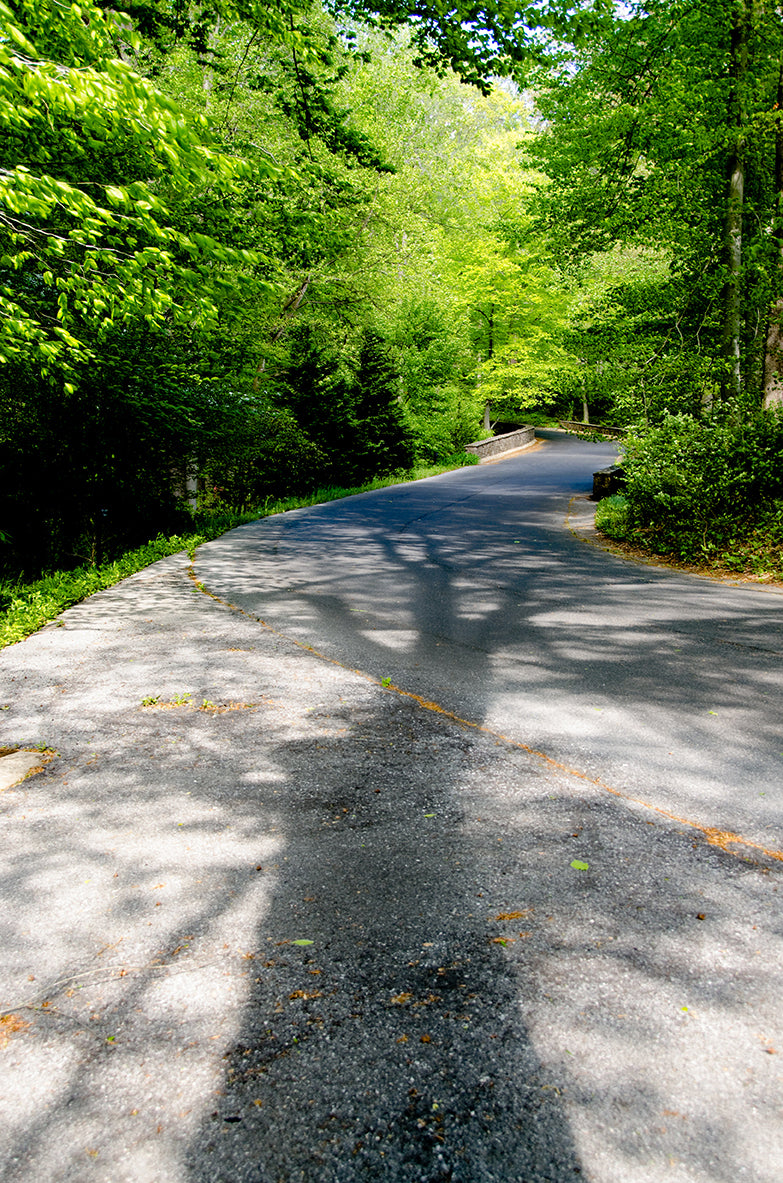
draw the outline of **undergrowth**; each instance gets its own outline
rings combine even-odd
[[[355,488],[323,488],[305,496],[269,499],[255,512],[234,512],[228,509],[196,516],[192,532],[166,537],[161,536],[102,565],[52,572],[33,582],[26,583],[8,579],[0,579],[0,648],[21,640],[38,630],[65,610],[96,592],[107,589],[160,559],[185,551],[192,557],[197,547],[240,525],[268,516],[410,481],[422,479],[475,463],[477,459],[462,453],[439,465],[415,467],[407,473],[374,480]]]
[[[629,503],[624,495],[615,495],[601,501],[596,508],[595,524],[598,530],[608,538],[630,544],[658,557],[703,568],[705,572],[731,572],[768,580],[783,580],[783,499],[758,512],[756,516],[739,522],[728,519],[714,522],[713,531],[703,531],[698,537],[689,531],[678,537],[669,530],[664,534],[652,526],[634,525]]]

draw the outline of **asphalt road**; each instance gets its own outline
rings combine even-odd
[[[542,449],[497,463],[292,514],[248,529],[240,556],[233,535],[201,552],[196,571],[209,590],[351,667],[369,672],[595,777],[703,825],[730,831],[777,850],[783,849],[783,589],[741,588],[630,563],[589,547],[562,527],[567,516],[577,524],[590,505],[568,503],[591,486],[591,473],[617,456],[612,444],[591,445],[553,431]]]
[[[60,753],[42,771],[0,795],[4,839],[0,861],[0,1180],[4,1183],[258,1183],[372,1180],[639,1183],[777,1183],[783,1175],[783,946],[780,921],[783,597],[778,589],[727,586],[613,558],[579,537],[592,471],[612,459],[612,448],[555,436],[522,456],[245,526],[199,550],[193,574],[184,555],[164,561],[64,614],[57,624],[0,654],[0,745],[46,743]]]

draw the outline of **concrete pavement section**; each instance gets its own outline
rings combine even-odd
[[[67,612],[51,627],[0,654],[0,746],[49,745],[60,753],[42,772],[1,793],[0,1172],[1,1183],[270,1183],[274,1181],[429,1180],[627,1183],[777,1183],[783,1173],[780,870],[776,797],[765,702],[757,730],[749,698],[723,729],[726,765],[708,748],[702,773],[682,755],[709,733],[701,717],[674,726],[683,702],[670,679],[627,738],[632,693],[650,694],[631,658],[640,580],[662,588],[651,631],[667,632],[661,609],[687,587],[677,626],[695,666],[691,694],[726,707],[735,686],[780,692],[780,671],[768,653],[778,617],[766,606],[755,668],[743,649],[719,649],[724,680],[737,653],[739,682],[724,686],[707,663],[705,581],[665,577],[593,552],[563,528],[569,499],[586,491],[599,446],[574,443],[569,480],[521,470],[547,452],[393,491],[261,522],[201,548],[193,582],[185,555],[169,558]],[[517,489],[515,537],[492,539],[492,595],[445,526],[457,503],[495,532]],[[610,726],[586,724],[588,687],[568,669],[585,646],[588,681],[601,634],[623,683]],[[561,631],[545,650],[532,649],[508,611],[512,584],[534,558],[540,584],[528,586],[525,613]],[[733,804],[729,788],[750,740],[760,745],[765,782],[751,801],[744,773]],[[566,563],[583,583],[585,615],[569,626],[569,602],[554,576]],[[502,602],[508,650],[480,631]],[[678,766],[666,766],[655,737],[670,718]],[[581,552],[613,574],[594,595]],[[757,846],[719,843],[731,819]],[[597,623],[601,601],[618,619],[616,638]],[[527,512],[521,491],[533,476],[544,491]],[[440,543],[416,533],[425,519],[437,524]],[[662,660],[640,625],[645,662]],[[396,582],[376,555],[384,546],[395,562]],[[390,507],[401,516],[393,534],[381,523]],[[426,589],[418,574],[428,565],[437,580]],[[752,643],[748,613],[737,644]],[[351,594],[333,581],[351,569]],[[566,649],[562,668],[540,664]],[[377,517],[373,543],[360,534]]]

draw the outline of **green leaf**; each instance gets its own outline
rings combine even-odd
[[[570,864],[571,868],[581,871],[585,871],[589,869],[589,864],[585,862],[578,860],[573,860]]]
[[[309,946],[314,944],[314,941],[309,939],[296,939],[298,940],[293,940],[289,943],[295,946]]]

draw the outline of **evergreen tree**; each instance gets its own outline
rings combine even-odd
[[[353,390],[357,445],[355,460],[358,474],[362,478],[385,475],[394,471],[409,469],[414,461],[414,447],[411,433],[406,423],[399,396],[399,377],[383,337],[373,330],[364,330]]]
[[[350,372],[324,332],[320,332],[310,321],[304,320],[297,324],[292,331],[289,357],[281,376],[278,397],[293,413],[300,428],[319,449],[324,459],[318,475],[322,483],[349,480],[353,473],[353,459],[357,445],[350,385]]]

